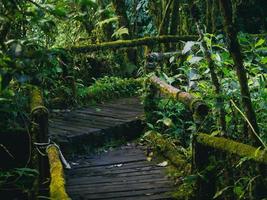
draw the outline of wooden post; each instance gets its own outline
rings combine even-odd
[[[32,151],[31,166],[39,171],[39,175],[37,179],[34,184],[33,192],[33,196],[37,197],[36,196],[41,190],[41,189],[45,188],[45,185],[48,181],[48,171],[47,158],[41,155],[38,151],[34,143],[47,143],[48,141],[48,111],[46,107],[44,105],[41,92],[37,87],[33,87],[31,91],[31,100],[30,104],[31,112],[31,118],[32,124],[31,128],[32,146]]]
[[[151,122],[149,123],[156,121],[155,116],[153,112],[157,109],[156,97],[157,95],[157,90],[154,85],[152,85],[147,79],[145,83],[146,93],[144,103],[144,108],[146,121]]]
[[[213,154],[216,151],[223,153],[227,155],[232,155],[249,158],[255,162],[259,163],[260,173],[264,178],[266,174],[267,156],[267,152],[264,150],[260,150],[252,146],[245,144],[240,143],[229,139],[211,136],[203,133],[199,133],[193,137],[193,161],[192,165],[195,173],[204,175],[205,179],[199,177],[197,181],[197,189],[196,193],[197,195],[197,199],[202,200],[212,199],[215,193],[215,181],[214,170],[204,170],[209,164],[209,156]],[[261,186],[262,187],[256,186],[257,190],[256,192],[258,196],[257,199],[261,199],[261,197],[266,197],[266,190],[263,182]]]
[[[213,171],[206,171],[206,168],[209,164],[209,157],[211,149],[198,143],[197,139],[197,135],[193,136],[192,146],[193,150],[192,167],[192,173],[196,173],[198,175],[196,189],[196,199],[200,200],[204,200],[213,199],[213,197],[216,191],[215,184],[215,179]]]

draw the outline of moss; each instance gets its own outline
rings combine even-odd
[[[58,150],[56,146],[53,145],[47,148],[47,152],[49,160],[50,170],[51,179],[50,184],[50,198],[53,200],[71,200],[66,192],[65,186],[65,182],[63,170],[63,167],[60,160]]]
[[[85,96],[84,96],[82,101],[85,103],[89,103],[98,102],[105,100],[109,100],[113,98],[115,98],[127,96],[133,96],[138,94],[138,90],[142,88],[142,84],[143,80],[141,79],[123,79],[115,77],[105,77],[96,81],[93,85],[88,88]]]
[[[127,40],[121,40],[96,44],[92,44],[87,46],[79,47],[73,47],[68,50],[78,53],[83,53],[95,51],[99,50],[112,49],[141,46],[148,45],[155,45],[159,43],[168,43],[184,41],[194,41],[198,39],[198,37],[193,35],[184,36],[180,36],[166,35],[167,36],[151,37],[146,37],[137,39]]]
[[[161,156],[170,161],[171,165],[169,165],[166,169],[168,176],[175,184],[177,186],[175,191],[171,195],[176,199],[184,200],[189,199],[194,195],[194,181],[189,181],[185,182],[184,180],[191,172],[191,164],[187,161],[185,157],[174,144],[173,140],[166,138],[162,135],[158,133],[152,131],[147,134],[146,134],[144,138],[148,143],[148,145],[152,147],[152,149],[156,150],[156,154],[158,157]]]
[[[250,158],[255,161],[258,162],[262,163],[267,164],[267,152],[262,150],[260,150],[252,146],[233,141],[233,140],[222,138],[215,137],[205,134],[198,134],[196,137],[196,141],[200,144],[209,147],[231,154],[233,154],[242,157],[246,157]]]
[[[32,114],[38,110],[45,111],[43,112],[48,112],[46,107],[44,105],[43,99],[41,91],[38,87],[33,86],[31,89],[30,96],[30,108],[31,114]]]
[[[189,163],[187,162],[185,157],[181,154],[178,149],[170,139],[166,139],[160,134],[152,131],[148,133],[150,134],[145,134],[147,135],[143,138],[150,144],[150,146],[158,151],[165,157],[177,168],[181,169],[185,169],[189,172],[191,168]]]
[[[184,92],[172,86],[161,80],[156,76],[154,75],[150,77],[150,82],[158,88],[163,94],[180,102],[187,106],[194,114],[196,116],[201,119],[207,115],[209,110],[208,107],[202,100],[195,96],[187,92]]]

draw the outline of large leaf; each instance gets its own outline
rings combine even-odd
[[[119,28],[119,29],[115,31],[112,35],[112,37],[119,38],[123,35],[126,35],[124,34],[129,35],[129,31],[128,28],[122,27]]]
[[[118,17],[111,17],[113,18],[106,19],[97,23],[96,25],[100,27],[102,27],[104,25],[108,24],[112,22],[117,22],[118,21]]]
[[[164,125],[168,126],[166,127],[170,127],[174,124],[173,123],[172,119],[168,118],[165,118],[163,121]]]
[[[188,43],[187,41],[182,51],[182,54],[185,54],[191,50],[192,48],[196,43],[197,42],[190,41]]]
[[[263,45],[265,43],[265,39],[261,39],[255,44],[255,48],[256,48]]]

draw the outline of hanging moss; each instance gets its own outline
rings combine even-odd
[[[51,179],[50,184],[50,198],[53,200],[71,200],[66,192],[65,185],[65,181],[64,176],[63,167],[60,160],[58,150],[56,146],[53,145],[47,148],[47,152],[49,160],[50,170]]]
[[[200,144],[205,146],[214,148],[215,149],[220,150],[227,153],[236,155],[242,157],[246,157],[250,158],[255,161],[258,162],[262,163],[267,164],[267,152],[262,150],[260,150],[252,146],[233,141],[233,140],[222,138],[215,137],[205,134],[198,134],[196,137],[196,141]]]

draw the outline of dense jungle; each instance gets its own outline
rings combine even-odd
[[[134,199],[223,200],[267,200],[267,0],[0,0],[0,200],[44,199],[61,200],[103,199],[128,200]]]

